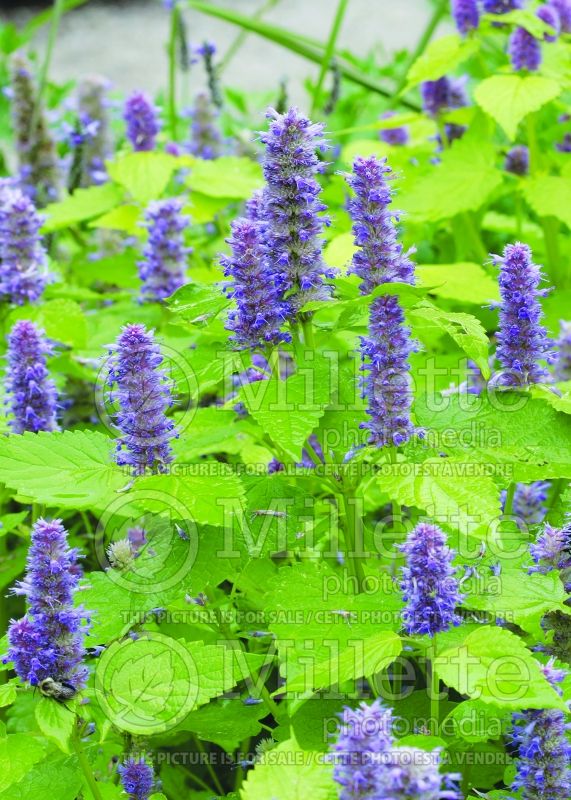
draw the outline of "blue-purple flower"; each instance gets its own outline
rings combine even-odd
[[[189,153],[205,160],[212,160],[218,158],[222,153],[222,139],[218,124],[218,112],[206,93],[201,92],[196,95],[193,108],[188,112],[191,120],[190,137],[188,148]]]
[[[462,796],[456,783],[462,778],[459,774],[444,774],[439,771],[442,760],[439,750],[429,751],[409,746],[393,747],[385,755],[382,766],[378,771],[374,795],[367,796],[374,800],[418,800],[461,800]]]
[[[547,522],[535,542],[530,545],[530,553],[535,565],[529,568],[530,573],[546,574],[554,570],[560,571],[563,580],[566,584],[570,577],[569,571],[571,567],[571,525],[568,523],[560,528],[555,528]]]
[[[529,151],[526,145],[516,145],[507,152],[505,159],[504,166],[505,171],[520,176],[525,176],[529,174]]]
[[[455,553],[448,547],[446,535],[438,526],[428,523],[419,523],[408,536],[406,541],[400,548],[406,557],[406,564],[402,569],[401,589],[406,606],[402,613],[403,624],[408,634],[426,634],[432,636],[460,623],[461,619],[456,612],[456,608],[463,598],[459,591],[459,584],[456,576],[456,570],[452,565]]]
[[[37,212],[31,200],[21,190],[2,187],[0,191],[0,298],[16,305],[21,305],[38,300],[50,278],[47,268],[46,254],[39,231],[44,220]]]
[[[226,288],[227,295],[236,301],[236,309],[229,313],[227,327],[232,332],[231,341],[239,349],[275,344],[289,339],[288,335],[280,332],[280,327],[287,318],[288,306],[281,298],[281,294],[263,256],[261,224],[252,219],[240,218],[232,222],[230,238],[226,240],[231,249],[231,255],[221,257],[221,262],[225,277],[233,279]],[[250,207],[250,213],[255,213],[255,200]]]
[[[483,8],[485,12],[496,14],[504,14],[516,9],[521,8],[523,4],[523,0],[483,0]]]
[[[513,741],[517,748],[516,775],[512,788],[516,791],[521,791],[522,800],[567,800],[571,794],[571,745],[568,739],[568,732],[571,727],[566,721],[564,712],[558,709],[530,709],[514,715]],[[546,678],[561,695],[560,684],[566,674],[565,670],[554,669],[552,661],[542,668]]]
[[[477,0],[451,0],[451,12],[458,31],[461,35],[466,35],[469,31],[477,29],[479,24],[479,10]]]
[[[210,97],[212,102],[216,107],[220,108],[223,104],[217,68],[214,62],[214,57],[217,51],[216,46],[213,42],[205,41],[196,49],[196,53],[202,58],[206,74],[207,81],[210,93]]]
[[[154,769],[143,756],[136,757],[130,756],[124,762],[118,766],[118,771],[120,775],[123,790],[130,800],[148,800],[153,790],[155,783]]]
[[[539,41],[523,27],[517,27],[510,36],[508,48],[512,66],[514,70],[519,70],[536,71],[539,67],[541,63],[541,47]]]
[[[160,123],[157,109],[147,95],[142,92],[135,91],[126,100],[124,111],[124,119],[126,123],[126,135],[135,151],[151,151],[155,148],[156,138],[160,130]]]
[[[141,300],[146,301],[162,301],[169,297],[186,282],[187,258],[192,249],[184,245],[184,233],[190,222],[189,218],[182,213],[183,202],[178,199],[167,199],[152,202],[148,207],[145,216],[145,226],[148,231],[148,240],[143,253],[144,258],[139,263],[139,276],[143,284],[141,288]]]
[[[571,0],[548,0],[548,4],[554,8],[559,16],[560,30],[563,33],[571,33]]]
[[[78,565],[78,551],[67,544],[67,533],[60,520],[39,519],[32,528],[31,543],[27,559],[26,575],[23,581],[19,582],[13,592],[26,597],[28,605],[26,615],[19,620],[11,622],[8,633],[9,649],[5,661],[12,661],[16,672],[22,680],[36,686],[47,678],[67,684],[77,690],[84,687],[87,676],[87,669],[83,664],[85,653],[84,642],[86,613],[73,605],[81,572]]]
[[[571,380],[571,322],[562,320],[560,323],[560,333],[556,343],[556,352],[554,366],[554,373],[556,380],[561,381]]]
[[[343,787],[340,793],[340,800],[358,800],[376,797],[375,791],[383,757],[395,741],[392,730],[393,720],[392,710],[382,704],[381,700],[377,699],[369,705],[363,701],[355,710],[346,706],[340,716],[337,739],[333,747],[334,780]]]
[[[11,84],[10,91],[12,102],[12,121],[18,158],[20,185],[39,208],[57,200],[61,182],[60,168],[54,141],[48,129],[43,108],[38,105],[37,92],[29,61],[18,52],[11,58]]]
[[[496,355],[503,370],[498,379],[503,385],[516,386],[539,383],[547,377],[547,370],[540,364],[541,360],[551,358],[551,343],[541,322],[543,314],[539,300],[547,291],[538,289],[542,276],[539,266],[533,263],[531,249],[522,243],[509,244],[504,248],[503,257],[492,256],[494,263],[500,267],[499,284],[501,298],[499,330],[497,335],[498,345]]]
[[[52,346],[46,339],[44,334],[32,321],[22,320],[15,323],[8,337],[8,366],[6,380],[7,405],[11,415],[9,425],[13,432],[19,434],[26,432],[52,431],[58,428],[56,417],[57,395],[55,385],[50,378],[46,363],[47,357],[52,354]]]
[[[468,105],[468,98],[466,90],[466,76],[454,79],[444,76],[436,80],[423,82],[420,88],[423,108],[426,113],[434,117],[444,110],[453,110]]]
[[[407,128],[403,126],[397,126],[399,127],[386,128],[380,129],[379,136],[382,141],[393,146],[403,146],[407,144],[409,140],[409,133]],[[389,119],[395,115],[395,111],[386,111],[381,115],[380,119]]]
[[[322,257],[323,241],[321,235],[325,221],[319,214],[326,208],[320,200],[321,187],[315,178],[322,166],[315,150],[323,144],[323,125],[312,123],[293,106],[284,114],[279,114],[271,108],[266,115],[271,120],[269,130],[261,134],[261,140],[266,146],[263,168],[266,181],[264,208],[266,224],[263,240],[264,257],[268,271],[273,273],[281,292],[285,294],[293,315],[308,301],[328,299],[331,291],[323,282],[324,276],[333,277],[334,272],[326,267]]]
[[[544,40],[548,42],[555,42],[558,38],[561,31],[561,18],[559,13],[555,7],[551,3],[546,3],[538,8],[536,12],[536,16],[553,28],[553,33],[544,33]]]
[[[170,442],[175,435],[175,427],[173,421],[165,415],[172,403],[172,386],[161,366],[163,362],[163,357],[151,331],[147,331],[143,324],[131,324],[124,327],[115,344],[110,348],[109,371],[110,400],[117,400],[119,408],[116,417],[116,425],[121,434],[117,441],[116,464],[131,466],[135,474],[143,474],[147,469],[162,473],[173,458]]]
[[[530,484],[518,483],[514,492],[511,513],[515,518],[526,526],[535,525],[541,523],[547,511],[546,503],[550,487],[550,483],[545,481],[537,481]],[[502,505],[505,505],[507,493],[503,490],[501,494]]]

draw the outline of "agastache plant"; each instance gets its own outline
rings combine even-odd
[[[32,528],[30,549],[28,553],[25,579],[17,584],[13,592],[26,598],[28,606],[26,614],[23,618],[11,622],[8,634],[9,648],[5,661],[12,661],[16,672],[21,680],[35,687],[47,678],[64,683],[79,691],[84,687],[88,671],[83,662],[85,654],[84,642],[86,613],[80,608],[74,606],[74,598],[79,585],[78,551],[68,546],[67,533],[61,521],[39,519]]]
[[[21,320],[15,323],[8,337],[8,366],[6,380],[7,406],[11,414],[9,424],[12,431],[18,434],[26,432],[54,431],[58,429],[56,414],[57,404],[57,394],[54,382],[50,378],[46,363],[47,357],[53,353],[51,344],[47,341],[43,332],[33,323],[27,320]]]
[[[126,135],[134,151],[151,151],[155,148],[157,136],[160,130],[160,124],[158,110],[145,93],[136,91],[127,98],[124,109],[124,119],[126,123]]]
[[[410,333],[404,322],[404,315],[397,297],[390,295],[382,295],[373,299],[370,308],[368,337],[361,338],[362,368],[367,374],[364,385],[370,419],[362,425],[371,431],[370,441],[377,446],[398,446],[406,443],[415,432],[410,417],[412,398],[409,373],[409,356],[414,347],[410,340]],[[392,195],[388,182],[393,173],[385,162],[372,157],[355,159],[352,174],[346,179],[356,195],[348,203],[348,210],[352,218],[354,239],[358,249],[353,258],[350,270],[361,278],[361,294],[369,294],[381,284],[395,282],[414,284],[414,265],[398,240],[394,222],[399,218],[397,212],[390,210]]]
[[[548,24],[553,28],[553,33],[544,33],[544,41],[551,42],[556,42],[561,31],[561,18],[559,13],[553,5],[549,4],[546,4],[539,7],[536,12],[537,17]]]
[[[514,70],[536,71],[539,67],[541,63],[541,49],[539,41],[523,27],[518,27],[513,32],[510,38],[508,47],[512,66]]]
[[[477,0],[451,0],[451,13],[456,25],[457,29],[460,34],[465,35],[469,32],[478,28],[480,15]]]
[[[216,107],[221,108],[223,104],[218,75],[216,66],[214,62],[214,57],[216,53],[216,46],[213,42],[205,41],[202,45],[197,48],[197,54],[202,58],[207,78],[211,101]]]
[[[42,207],[58,199],[61,181],[60,168],[53,138],[49,132],[43,108],[38,105],[37,90],[29,61],[18,52],[11,58],[11,83],[10,92],[12,103],[12,122],[18,159],[20,184],[28,196],[32,198],[38,207]]]
[[[162,301],[169,297],[186,282],[187,258],[192,249],[184,245],[184,233],[190,224],[190,219],[182,213],[183,204],[181,199],[167,199],[153,202],[147,209],[144,224],[148,232],[148,240],[143,253],[143,259],[138,263],[140,280],[142,281],[141,296],[142,301]]]
[[[47,268],[47,257],[39,232],[44,220],[37,212],[33,203],[19,188],[0,187],[0,299],[18,305],[35,302],[40,298],[50,278]]]
[[[148,800],[153,790],[155,783],[154,771],[152,766],[148,763],[144,756],[135,757],[130,756],[121,764],[117,768],[119,773],[123,790],[130,800]]]
[[[77,102],[80,118],[89,122],[91,134],[83,144],[81,164],[80,186],[85,188],[94,185],[100,185],[107,180],[105,161],[110,155],[109,115],[107,93],[110,84],[106,79],[100,76],[95,75],[84,78],[78,89],[78,98]]]
[[[550,483],[545,481],[537,481],[530,484],[518,483],[515,488],[511,510],[511,514],[519,521],[527,526],[541,523],[544,517],[547,512],[546,503],[550,487]],[[507,493],[503,490],[501,494],[502,505],[505,505]]]
[[[494,263],[500,267],[499,284],[501,298],[499,330],[497,335],[498,345],[496,355],[502,367],[502,374],[497,377],[497,382],[507,386],[522,386],[541,382],[547,378],[548,372],[540,363],[543,359],[549,359],[551,355],[551,343],[541,322],[543,314],[539,300],[547,292],[538,288],[543,276],[539,267],[533,263],[531,249],[526,245],[521,243],[509,244],[504,248],[503,257],[492,256]]]
[[[522,800],[568,800],[571,793],[571,745],[568,739],[568,732],[571,728],[562,709],[530,709],[514,715],[513,741],[517,748],[516,775],[512,789],[521,793]],[[565,670],[556,669],[551,661],[543,667],[544,675],[556,691],[561,694],[560,684],[567,674]]]
[[[507,153],[504,164],[504,168],[506,171],[519,176],[526,176],[529,172],[529,149],[524,145],[513,146]]]
[[[381,129],[378,135],[382,141],[393,146],[403,146],[409,143],[409,133],[407,128],[403,126]],[[389,119],[395,115],[395,112],[391,111],[387,111],[381,115],[381,119]]]
[[[561,381],[571,380],[571,322],[562,320],[560,323],[560,333],[556,343],[556,352],[554,366],[554,373],[556,380]]]
[[[546,574],[552,571],[559,571],[568,592],[571,588],[569,584],[571,565],[571,524],[567,523],[558,529],[546,522],[545,526],[535,542],[530,545],[530,554],[535,564],[528,570],[530,574],[535,573]]]
[[[548,0],[548,4],[555,9],[558,15],[560,24],[560,31],[563,33],[571,33],[571,0]]]
[[[293,106],[283,116],[271,109],[266,113],[270,122],[269,131],[261,133],[261,139],[266,147],[263,168],[266,181],[264,208],[266,226],[263,243],[264,256],[268,271],[272,272],[294,315],[310,300],[323,300],[330,298],[331,290],[323,281],[323,277],[333,277],[334,272],[326,267],[322,256],[323,242],[321,235],[325,221],[319,214],[326,208],[320,199],[321,188],[315,177],[322,167],[315,150],[323,144],[323,125],[313,123]]]
[[[205,160],[213,160],[222,155],[222,140],[218,125],[218,112],[206,93],[198,93],[195,98],[194,107],[188,112],[191,119],[190,138],[187,149],[189,153]]]
[[[233,279],[226,288],[227,295],[236,301],[236,310],[231,311],[228,317],[227,328],[232,331],[231,342],[239,349],[270,345],[289,340],[290,336],[280,331],[280,326],[286,321],[288,306],[282,300],[278,289],[263,257],[262,244],[262,228],[259,222],[246,218],[240,218],[232,223],[230,237],[226,240],[231,249],[231,254],[220,259],[226,277]],[[255,200],[250,207],[250,213],[256,214]]]
[[[153,333],[140,324],[131,324],[124,327],[115,344],[110,349],[108,386],[110,391],[109,399],[117,402],[119,407],[115,421],[120,434],[116,448],[116,464],[130,466],[135,474],[142,474],[147,470],[163,473],[173,458],[170,442],[175,435],[175,424],[165,415],[172,404],[172,387],[162,366],[163,358]]]
[[[466,91],[466,82],[465,77],[457,78],[451,78],[444,76],[436,80],[423,82],[420,88],[423,107],[424,111],[431,116],[436,117],[442,110],[451,110],[463,107],[468,105],[468,97]]]
[[[462,599],[456,574],[456,570],[452,565],[455,554],[448,546],[445,533],[436,525],[422,522],[417,525],[400,548],[406,557],[406,564],[402,569],[401,588],[406,605],[402,615],[404,626],[408,634],[426,634],[432,637],[438,633],[460,624],[461,619],[455,611]]]
[[[429,751],[414,747],[406,746],[398,747],[394,746],[386,755],[382,765],[378,771],[375,792],[371,797],[378,800],[461,800],[462,796],[458,789],[457,782],[462,776],[458,774],[442,774],[439,768],[442,761],[439,750]]]

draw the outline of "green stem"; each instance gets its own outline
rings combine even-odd
[[[48,81],[49,72],[61,19],[65,9],[65,4],[64,0],[54,0],[52,18],[49,33],[46,53],[40,74],[36,107],[34,110],[34,117],[31,127],[33,131],[37,122],[37,115],[41,107],[43,98]]]
[[[433,640],[433,655],[430,668],[430,714],[431,734],[438,737],[440,728],[439,716],[440,712],[439,705],[439,678],[435,667],[436,655],[436,636]]]
[[[93,800],[103,800],[99,787],[92,771],[91,766],[85,754],[79,735],[79,728],[76,720],[76,724],[74,732],[72,736],[72,745],[78,758],[80,766],[85,778],[86,782],[89,787]]]
[[[447,0],[440,0],[431,17],[416,46],[407,61],[400,79],[394,92],[393,97],[397,97],[406,85],[408,72],[410,68],[422,54],[428,45],[437,27],[447,10],[448,6]]]
[[[224,56],[219,62],[217,70],[219,77],[225,70],[231,61],[246,41],[250,33],[247,29],[243,29],[234,39],[230,45]],[[281,0],[269,0],[251,17],[255,20],[260,20],[264,15],[278,4]]]
[[[356,593],[360,592],[364,582],[364,572],[360,557],[357,550],[356,502],[351,503],[350,500],[355,500],[354,494],[343,493],[345,525],[344,529],[345,533],[345,545],[347,549],[347,561],[351,575],[354,577],[356,586]]]
[[[311,317],[305,318],[302,323],[302,327],[304,336],[304,342],[307,347],[315,351],[315,342],[314,331],[312,323]]]
[[[512,482],[509,486],[506,495],[506,499],[504,505],[504,510],[503,512],[505,517],[509,517],[512,515],[513,507],[513,503],[516,487],[516,483]]]
[[[540,155],[538,147],[535,123],[534,114],[529,114],[526,123],[529,157],[529,172],[530,176],[537,172],[540,160]]]
[[[224,790],[213,767],[208,758],[205,758],[205,764],[206,768],[215,787],[220,796],[222,797],[226,794]],[[199,751],[202,755],[206,755],[206,749],[201,741],[198,736],[194,736],[197,747]]]
[[[177,124],[178,120],[177,111],[177,59],[178,33],[180,21],[180,10],[175,2],[172,9],[171,18],[170,34],[168,48],[169,65],[168,86],[168,107],[170,135],[173,141],[177,142]]]
[[[549,274],[554,283],[561,287],[566,283],[565,276],[560,269],[561,259],[559,245],[559,222],[554,216],[547,216],[540,219],[544,237],[544,241],[547,258],[548,268]]]
[[[516,224],[516,236],[518,240],[521,240],[523,232],[523,202],[521,193],[517,190],[514,196],[514,201]]]
[[[472,213],[470,212],[463,212],[460,216],[471,244],[471,248],[474,255],[481,263],[485,262],[489,256],[483,243]]]
[[[326,73],[330,67],[335,48],[336,43],[348,4],[348,0],[339,0],[336,13],[333,21],[328,39],[326,43],[322,61],[317,81],[314,89],[312,101],[312,116],[320,108],[321,94]]]

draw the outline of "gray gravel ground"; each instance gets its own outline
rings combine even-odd
[[[75,79],[81,75],[97,72],[109,77],[118,91],[143,88],[153,93],[165,86],[167,73],[166,45],[168,26],[168,14],[161,0],[136,0],[101,5],[95,0],[91,0],[87,5],[68,14],[63,21],[51,73],[57,81]],[[414,46],[431,12],[430,0],[350,0],[339,42],[359,55],[364,55],[373,49],[383,64],[398,49]],[[272,90],[281,76],[289,75],[291,96],[301,103],[304,96],[302,81],[317,68],[291,53],[254,35],[250,35],[228,69],[225,81],[230,85],[249,90]],[[282,0],[265,16],[266,20],[325,41],[337,3],[336,0]],[[238,33],[236,27],[187,9],[185,16],[191,41],[198,43],[206,38],[215,41],[223,54]],[[219,4],[251,16],[266,0],[215,0]],[[24,2],[15,12],[3,11],[2,16],[17,22],[29,17],[31,10]],[[38,37],[38,46],[44,45],[45,32]],[[192,80],[199,81],[200,70],[196,70]]]

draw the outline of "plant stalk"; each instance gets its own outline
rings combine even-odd
[[[317,81],[313,93],[311,112],[313,116],[318,110],[320,106],[321,96],[324,80],[331,63],[335,50],[335,46],[347,8],[349,0],[339,0],[336,12],[325,48]]]

